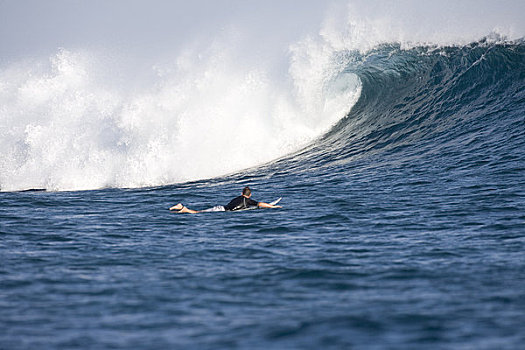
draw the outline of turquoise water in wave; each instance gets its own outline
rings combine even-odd
[[[347,117],[339,122],[331,131],[301,151],[264,166],[220,178],[159,187],[63,192],[0,192],[0,349],[54,349],[269,348],[329,349],[334,348],[401,349],[519,349],[525,341],[525,210],[525,47],[523,43],[505,44],[481,42],[455,48],[419,48],[403,50],[395,45],[379,47],[365,55],[351,51],[342,54],[346,73],[357,73],[363,84],[361,97]],[[255,200],[270,201],[282,195],[282,209],[183,215],[166,210],[179,201],[196,210],[226,203],[248,185],[252,188]]]

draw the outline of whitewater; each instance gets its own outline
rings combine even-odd
[[[521,1],[269,1],[111,1],[0,1],[0,327],[0,349],[157,349],[161,348],[326,349],[518,349],[524,344],[525,304],[525,214],[525,4]],[[196,210],[226,204],[249,185],[255,200],[268,202],[282,196],[282,209],[183,215],[167,210],[179,201]]]
[[[289,48],[292,65],[288,70],[275,66],[281,58],[261,58],[258,53],[251,53],[249,39],[235,23],[204,44],[165,53],[163,58],[139,57],[128,59],[111,49],[102,48],[97,50],[61,48],[49,57],[37,58],[6,64],[2,70],[2,149],[6,150],[1,162],[2,174],[0,181],[2,190],[19,190],[33,188],[56,190],[90,189],[109,187],[139,187],[161,185],[223,175],[270,161],[297,149],[325,132],[348,112],[359,96],[359,82],[356,77],[338,78],[340,67],[333,63],[327,53],[310,51],[301,45]],[[140,80],[135,79],[135,63],[143,70],[139,74]],[[118,69],[125,59],[126,69]],[[331,84],[337,78],[339,83]]]

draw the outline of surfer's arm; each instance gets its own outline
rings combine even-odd
[[[274,205],[263,202],[258,202],[258,207],[263,208],[282,208],[282,207],[278,205]]]

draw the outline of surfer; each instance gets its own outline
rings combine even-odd
[[[233,199],[225,206],[216,206],[212,208],[204,210],[199,211],[190,209],[186,207],[181,203],[175,205],[168,209],[172,211],[176,211],[179,213],[192,213],[192,214],[205,212],[222,211],[232,211],[257,207],[262,208],[281,208],[281,206],[276,205],[263,202],[258,202],[250,198],[251,196],[251,190],[249,187],[245,187],[242,192],[242,195],[237,197]]]

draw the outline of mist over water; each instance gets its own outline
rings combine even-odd
[[[3,52],[0,70],[1,135],[0,186],[3,191],[37,188],[63,190],[162,185],[223,175],[262,164],[300,149],[325,133],[339,120],[347,115],[360,96],[361,82],[355,74],[344,71],[350,62],[340,60],[340,53],[354,50],[365,52],[383,43],[398,42],[405,46],[464,44],[488,35],[507,40],[521,38],[524,25],[517,14],[523,6],[520,2],[498,3],[461,3],[403,2],[395,6],[387,2],[368,4],[364,2],[307,2],[299,5],[292,2],[195,2],[96,2],[54,1],[48,7],[37,1],[1,3]]]

